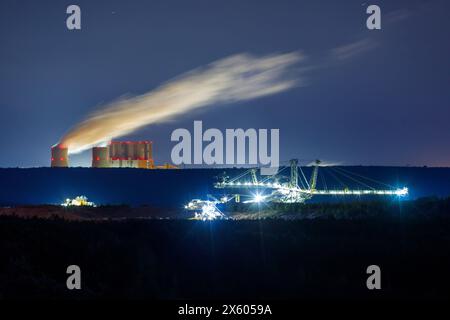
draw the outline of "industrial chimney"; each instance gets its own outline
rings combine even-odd
[[[105,168],[109,167],[109,148],[107,147],[94,147],[92,150],[92,167],[95,168]]]
[[[64,147],[60,145],[57,145],[51,148],[51,167],[68,167],[68,148]]]

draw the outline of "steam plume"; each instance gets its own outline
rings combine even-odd
[[[202,68],[196,69],[180,76],[143,95],[130,98],[122,98],[107,105],[70,130],[61,140],[61,145],[68,147],[70,153],[77,153],[108,141],[114,138],[128,134],[146,125],[166,120],[175,115],[184,113],[194,109],[214,104],[251,99],[281,92],[301,84],[288,69],[303,58],[297,52],[260,57],[260,58],[245,54],[235,55],[212,63]]]

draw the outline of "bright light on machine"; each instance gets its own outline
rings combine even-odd
[[[265,196],[258,194],[256,194],[253,199],[254,202],[257,203],[263,202],[265,198]]]
[[[194,219],[199,220],[206,221],[210,221],[215,220],[221,218],[223,218],[223,214],[218,210],[214,203],[210,202],[208,202],[202,206],[201,211],[200,213],[195,213]]]
[[[221,203],[228,201],[229,200],[225,197],[220,201],[215,201],[196,199],[191,200],[188,204],[184,206],[184,208],[191,211],[195,211],[193,219],[197,220],[208,221],[218,219],[225,218],[222,212],[217,208],[216,204]]]
[[[395,194],[398,196],[406,196],[408,193],[408,189],[407,187],[403,187],[405,188],[395,190]]]

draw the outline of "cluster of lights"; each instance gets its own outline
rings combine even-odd
[[[214,203],[208,203],[204,205],[203,205],[201,213],[195,213],[195,219],[201,220],[204,221],[209,221],[218,219],[223,217],[223,215],[217,208]]]
[[[188,204],[184,206],[185,209],[195,211],[194,215],[194,219],[198,220],[207,221],[215,220],[220,218],[224,218],[223,214],[216,206],[217,203],[224,203],[229,201],[228,197],[224,197],[219,201],[214,201],[195,199],[191,200]]]
[[[406,196],[408,193],[408,188],[404,187],[404,188],[392,190],[316,190],[310,191],[311,193],[316,194],[320,194],[341,195],[369,195],[373,194],[380,195],[387,195]]]
[[[184,208],[189,210],[193,210],[197,209],[202,206],[202,203],[205,202],[198,199],[195,199],[191,201],[186,205],[185,204]]]
[[[63,203],[60,205],[66,207],[77,206],[85,206],[96,207],[96,206],[93,202],[89,202],[86,196],[77,196],[76,198],[72,199],[67,198],[64,203]]]
[[[241,182],[237,181],[239,182],[225,182],[219,183],[216,185],[221,186],[255,186],[268,187],[279,188],[283,188],[283,186],[281,184],[277,183],[272,183],[266,182],[268,183],[260,182],[255,182],[257,183],[249,182]]]
[[[278,189],[282,194],[288,193],[293,191],[300,192],[310,194],[333,195],[368,195],[372,194],[381,195],[389,195],[404,196],[408,195],[408,188],[406,187],[393,190],[334,190],[312,190],[308,189],[294,188],[284,185],[277,183],[267,183],[259,182],[255,183],[249,182],[241,182],[227,182],[219,183],[218,186],[224,187],[229,186],[233,187],[234,186],[254,186],[269,187]]]

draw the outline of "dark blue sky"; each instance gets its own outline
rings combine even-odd
[[[303,65],[311,68],[305,74],[308,85],[275,95],[254,100],[196,110],[157,125],[151,125],[127,138],[153,140],[156,162],[170,161],[170,133],[177,128],[192,128],[193,120],[203,120],[204,127],[229,128],[280,128],[280,158],[320,159],[347,164],[450,166],[450,26],[448,18],[450,3],[445,1],[271,1],[258,0],[160,1],[31,1],[1,0],[0,8],[0,167],[49,166],[50,149],[66,132],[99,106],[124,94],[142,94],[182,73],[229,55],[245,52],[260,55],[300,50],[309,58]],[[66,6],[77,3],[82,9],[82,31],[69,31],[66,27]],[[382,30],[369,31],[366,27],[366,6],[377,3],[382,9]],[[72,165],[88,165],[90,156],[88,152],[72,158]]]

